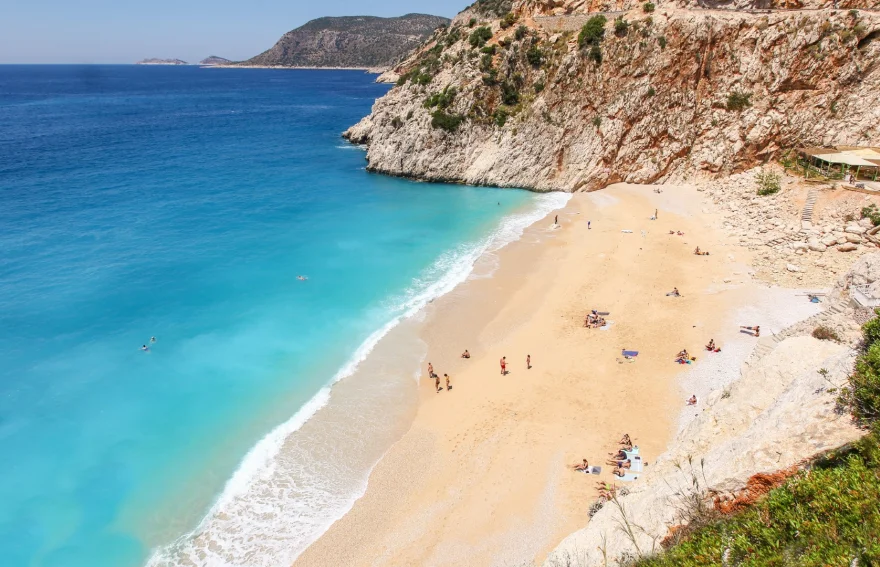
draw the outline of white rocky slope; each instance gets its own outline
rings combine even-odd
[[[499,16],[481,10],[480,3],[460,14],[448,29],[435,34],[423,49],[394,71],[406,79],[375,103],[371,114],[346,132],[347,139],[368,145],[369,170],[417,178],[547,190],[591,190],[618,181],[641,183],[668,180],[672,175],[717,174],[743,170],[799,145],[870,144],[880,137],[880,13],[851,10],[782,10],[764,13],[682,8],[662,2],[652,14],[643,12],[641,2],[603,3],[566,0],[520,0],[507,3],[518,21],[503,29]],[[590,58],[590,48],[579,46],[576,31],[597,8],[615,9],[621,5],[627,29],[615,32],[614,15],[610,13],[599,48],[601,63]],[[482,25],[492,28],[488,54],[471,45],[469,36]],[[430,107],[429,98],[449,88],[457,92],[451,99]],[[453,119],[445,129],[434,119],[438,113]],[[877,2],[855,1],[852,6],[868,6]]]
[[[668,451],[648,467],[642,478],[632,484],[628,494],[618,498],[619,505],[607,503],[594,516],[586,527],[566,538],[548,558],[545,566],[568,565],[585,566],[604,565],[603,550],[610,566],[622,559],[660,550],[660,543],[672,527],[686,520],[681,513],[689,496],[693,495],[695,477],[700,491],[710,489],[716,493],[734,492],[744,487],[749,477],[760,472],[772,472],[789,467],[812,455],[856,439],[861,435],[848,418],[835,412],[835,396],[827,390],[843,383],[852,367],[854,352],[846,346],[803,336],[785,339],[769,354],[747,369],[742,377],[724,392],[718,390],[708,397],[703,411],[679,432]],[[629,534],[625,528],[627,522],[632,527]]]

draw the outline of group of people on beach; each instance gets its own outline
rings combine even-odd
[[[432,378],[435,380],[435,384],[436,392],[438,393],[442,391],[441,382],[439,375],[435,372],[432,363],[428,362],[428,373],[429,379]],[[450,378],[448,374],[444,374],[446,390],[451,390],[451,385]]]
[[[591,328],[600,328],[605,326],[607,322],[605,318],[599,315],[598,311],[594,309],[586,316],[585,321],[584,327]]]
[[[610,460],[606,461],[608,465],[614,465],[613,475],[623,477],[628,469],[630,469],[632,465],[630,457],[625,453],[633,450],[633,445],[630,436],[625,433],[618,443],[620,446],[616,453],[609,453]],[[591,469],[590,465],[587,459],[583,458],[581,463],[574,463],[571,467],[574,471],[590,473]]]
[[[427,369],[428,377],[435,380],[435,388],[438,393],[443,390],[440,377],[434,370],[434,368],[431,362],[428,362]],[[508,373],[506,356],[502,356],[500,360],[501,375],[505,375]],[[451,382],[448,374],[444,374],[446,390],[451,390]],[[527,370],[532,369],[530,354],[527,354],[525,362]],[[470,359],[471,355],[466,348],[460,356],[463,359]]]
[[[690,355],[686,349],[682,349],[676,356],[676,362],[680,364],[689,364],[697,360],[695,356]]]
[[[631,459],[627,453],[633,450],[633,445],[630,436],[625,433],[618,443],[620,446],[617,453],[609,453],[611,459],[607,461],[607,464],[614,465],[615,467],[611,473],[618,477],[623,477],[628,469],[630,469],[632,465]]]

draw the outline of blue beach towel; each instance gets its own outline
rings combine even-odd
[[[622,350],[622,355],[626,357],[634,357],[638,355],[640,351]]]

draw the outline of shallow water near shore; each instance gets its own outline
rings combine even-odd
[[[514,191],[414,183],[365,173],[362,151],[341,141],[338,133],[361,118],[387,89],[362,72],[249,70],[118,66],[10,66],[0,68],[0,358],[0,549],[5,565],[124,566],[143,564],[152,553],[156,562],[176,565],[185,555],[199,565],[273,565],[293,555],[350,505],[394,430],[367,439],[352,461],[342,455],[338,435],[352,431],[351,424],[390,424],[408,411],[407,385],[425,349],[395,323],[466,278],[480,253],[517,238],[523,227],[561,203],[559,196]],[[386,332],[400,332],[399,352],[377,350],[358,371],[358,364]],[[199,541],[210,541],[216,554],[187,555]],[[343,378],[338,409],[326,385]],[[336,414],[351,420],[343,427]]]

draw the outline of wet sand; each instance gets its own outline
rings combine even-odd
[[[522,239],[479,263],[474,277],[428,307],[416,332],[427,345],[427,358],[440,376],[451,375],[452,390],[437,392],[424,371],[419,384],[419,405],[410,427],[373,469],[364,496],[293,564],[297,566],[326,565],[513,565],[540,560],[568,534],[588,523],[587,511],[596,494],[597,481],[615,481],[606,460],[623,433],[629,433],[649,464],[666,448],[685,402],[678,378],[683,367],[672,360],[683,347],[699,358],[709,337],[721,335],[718,325],[757,291],[748,283],[746,253],[718,230],[715,216],[703,212],[702,196],[691,187],[664,187],[660,195],[647,186],[616,185],[600,192],[576,195],[559,214],[560,228],[552,231],[553,215],[527,229]],[[592,308],[611,312],[609,330],[584,329],[584,315]],[[572,472],[570,465],[584,458],[604,468],[601,476]],[[641,351],[635,362],[621,362],[621,348]],[[509,374],[500,375],[500,356],[507,356]],[[699,257],[692,254],[696,244],[713,254]],[[466,347],[473,356],[467,361],[458,357]],[[675,286],[684,297],[665,296]],[[531,354],[533,368],[526,369],[526,355]],[[669,230],[683,230],[684,236],[668,235]],[[659,219],[648,220],[659,208]]]

